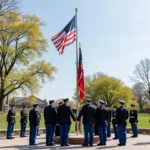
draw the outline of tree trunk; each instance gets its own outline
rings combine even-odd
[[[3,111],[4,101],[4,97],[2,95],[0,98],[0,111]]]

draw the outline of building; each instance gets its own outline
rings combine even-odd
[[[15,106],[15,108],[21,108],[22,106],[22,105],[26,104],[27,108],[32,108],[32,105],[35,103],[39,104],[39,107],[42,109],[46,107],[47,105],[47,101],[46,100],[42,100],[39,98],[35,96],[30,96],[28,97],[14,97],[12,100],[12,104],[16,105]]]

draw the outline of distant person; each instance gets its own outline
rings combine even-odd
[[[14,105],[12,105],[14,104],[10,105],[10,110],[8,111],[7,118],[8,125],[7,128],[7,137],[5,138],[10,139],[14,139],[14,137],[12,137],[12,134],[14,129],[14,125],[16,122],[16,118],[15,120],[16,114],[16,113],[14,109]]]
[[[117,114],[116,118],[118,129],[119,138],[119,142],[118,146],[125,146],[126,144],[126,130],[128,115],[128,111],[126,107],[124,107],[125,102],[123,101],[125,100],[120,100],[119,102],[120,106],[117,110]]]
[[[27,137],[25,135],[26,129],[27,119],[28,115],[26,109],[26,105],[24,105],[23,104],[22,109],[20,113],[21,118],[20,123],[21,126],[20,137]]]
[[[60,128],[57,124],[55,132],[55,136],[60,136]],[[59,101],[57,109],[64,103],[60,102]]]
[[[99,135],[98,130],[97,122],[96,124],[95,122],[94,129],[94,133],[95,137],[97,135]],[[95,102],[94,101],[93,105],[95,109],[96,111],[98,107],[98,104]]]
[[[96,121],[96,114],[95,109],[91,104],[91,99],[86,99],[86,103],[82,108],[77,119],[77,121],[81,121],[80,120],[83,115],[83,119],[84,133],[84,144],[81,146],[88,146],[89,143],[91,147],[92,145],[93,147],[93,137],[94,129],[94,125]],[[88,133],[90,138],[89,140],[88,138]]]
[[[76,121],[76,119],[70,106],[68,106],[69,99],[68,98],[63,100],[64,102],[64,104],[63,104],[58,108],[57,113],[57,120],[58,124],[56,124],[60,126],[60,142],[61,146],[70,146],[68,139],[69,137],[70,128],[71,124],[71,120],[70,117],[72,117],[73,121]]]
[[[29,115],[29,120],[30,124],[29,122],[30,128],[30,132],[29,141],[29,145],[36,145],[35,141],[36,143],[37,130],[39,126],[40,121],[40,117],[38,109],[38,104],[34,104],[33,107],[33,108],[34,109],[30,110]]]
[[[40,123],[39,121],[39,125],[37,129],[37,136],[40,136],[39,132],[40,124]],[[40,109],[38,109],[38,112],[40,117],[40,121],[41,121],[41,116]]]
[[[96,120],[98,127],[99,137],[100,141],[98,145],[97,143],[98,146],[105,146],[107,141],[107,133],[108,117],[108,110],[104,107],[105,103],[103,100],[99,100],[99,106],[96,111]]]
[[[137,138],[138,136],[138,131],[137,127],[138,119],[138,114],[134,104],[131,104],[130,117],[129,122],[131,125],[132,130],[133,134],[131,137],[133,138]]]
[[[114,132],[114,136],[115,135],[113,139],[115,140],[118,139],[118,129],[116,120],[116,116],[117,106],[113,106],[112,119],[112,123]]]
[[[55,100],[50,100],[49,102],[49,106],[45,107],[44,112],[44,117],[46,129],[46,146],[52,146],[56,145],[54,143],[54,135],[55,131],[56,121],[57,114],[56,109],[53,105],[54,105]]]
[[[108,119],[107,132],[107,136],[108,138],[111,137],[111,111],[108,104],[107,106],[106,104],[106,107],[108,111]]]

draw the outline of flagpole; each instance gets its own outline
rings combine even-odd
[[[77,96],[76,94],[77,98],[77,117],[79,114],[79,97],[78,84],[78,33],[77,20],[77,13],[78,9],[76,8],[75,7],[76,18],[76,22],[75,20],[76,26],[76,88],[77,94],[76,92]],[[77,136],[79,133],[79,128],[78,124],[76,125],[77,129]]]

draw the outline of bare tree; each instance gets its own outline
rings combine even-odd
[[[137,84],[141,84],[146,98],[150,100],[150,59],[146,58],[146,59],[140,61],[140,63],[138,65],[137,64],[133,73],[133,76],[131,78],[132,81]]]
[[[4,13],[8,13],[8,12],[16,10],[17,6],[19,2],[19,0],[0,0],[0,16],[3,16]]]
[[[141,83],[137,83],[133,85],[133,93],[138,103],[141,113],[143,112],[145,104],[147,103],[147,98],[146,98],[143,86]]]

